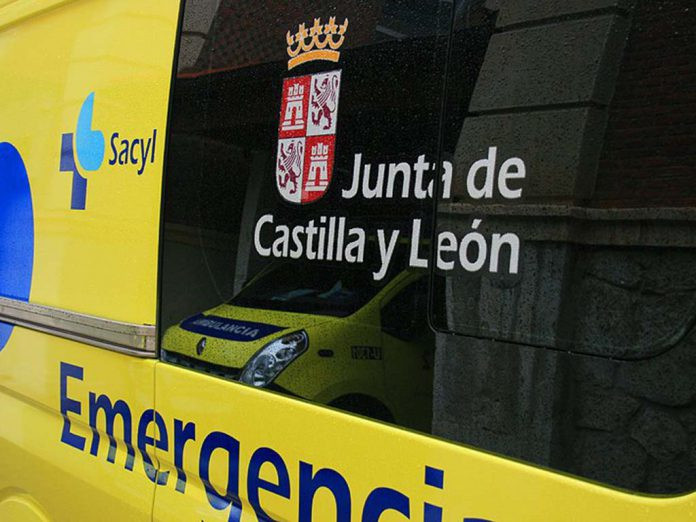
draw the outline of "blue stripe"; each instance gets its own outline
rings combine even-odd
[[[219,316],[199,314],[183,321],[179,326],[183,329],[192,332],[219,338],[236,341],[248,342],[257,340],[287,328],[284,327],[260,323],[224,318]]]
[[[0,143],[0,296],[25,301],[29,301],[33,267],[34,239],[33,209],[30,186],[24,163],[17,149],[9,143]],[[0,322],[0,351],[5,346],[12,332],[12,325]]]

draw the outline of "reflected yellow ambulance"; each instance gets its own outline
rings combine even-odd
[[[686,521],[696,513],[696,190],[693,149],[696,132],[696,13],[691,0],[583,0],[560,2],[467,0],[284,2],[229,0],[0,0],[0,521],[170,520],[391,522],[612,521]]]
[[[377,286],[365,272],[353,272],[331,265],[319,265],[310,272],[297,274],[289,264],[277,264],[264,271],[229,302],[188,318],[166,332],[161,343],[165,360],[222,376],[258,387],[265,387],[374,418],[424,430],[430,422],[433,353],[425,313],[427,303],[415,302],[412,296],[422,299],[427,293],[427,281],[423,272],[405,271]]]

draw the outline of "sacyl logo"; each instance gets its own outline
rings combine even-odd
[[[94,109],[95,93],[91,92],[83,102],[79,115],[75,133],[66,133],[62,134],[61,147],[60,171],[73,173],[72,185],[71,210],[84,210],[86,206],[87,178],[81,174],[78,163],[84,173],[97,171],[102,167],[105,154],[105,140],[103,131],[92,129]],[[130,165],[136,168],[132,171],[142,176],[148,163],[154,163],[157,133],[157,129],[153,129],[151,137],[130,139],[122,138],[120,132],[112,132],[110,140],[111,157],[107,160],[109,166],[125,166]]]

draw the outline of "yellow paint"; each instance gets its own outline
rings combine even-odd
[[[97,456],[89,454],[91,438],[87,412],[89,391],[127,401],[138,414],[152,406],[154,385],[154,362],[132,358],[23,329],[16,329],[8,345],[0,354],[0,410],[4,419],[0,426],[0,499],[9,500],[7,506],[0,500],[0,516],[6,508],[28,511],[29,501],[37,512],[46,513],[49,520],[102,520],[105,512],[110,513],[111,520],[148,520],[155,487],[142,471],[142,460],[136,460],[133,472],[124,468],[126,449],[120,439],[115,464],[107,462],[108,440],[102,428]],[[71,431],[87,439],[85,452],[60,442],[63,424],[59,411],[60,362],[68,362],[85,368],[85,381],[68,380],[68,394],[82,400],[83,415],[69,415],[72,423]],[[97,424],[103,428],[103,418]],[[0,520],[13,520],[1,516]]]
[[[0,142],[12,142],[23,158],[31,185],[35,224],[34,261],[31,298],[33,302],[139,324],[154,324],[156,315],[156,281],[160,199],[166,121],[179,6],[178,1],[100,0],[18,0],[0,5],[0,97]],[[60,413],[60,362],[67,362],[84,367],[96,392],[127,401],[136,412],[153,407],[155,362],[125,356],[16,327],[0,358],[0,520],[150,520],[154,487],[140,467],[130,471],[123,467],[124,448],[120,445],[115,465],[106,460],[108,442],[102,430],[97,457],[60,442],[63,423]],[[62,134],[75,132],[81,105],[90,92],[95,92],[93,127],[103,131],[107,150],[100,170],[84,173],[88,179],[86,210],[71,210],[72,173],[60,172]],[[126,137],[146,136],[159,129],[155,161],[140,177],[129,168],[108,165],[111,133],[117,131]],[[87,413],[88,385],[72,379],[68,389],[84,398],[83,416],[73,420],[73,431],[90,439]]]
[[[424,342],[405,342],[383,332],[380,326],[380,310],[411,283],[425,276],[425,272],[408,270],[399,274],[386,284],[373,298],[354,313],[346,317],[249,308],[223,304],[209,310],[205,314],[219,317],[283,327],[279,332],[252,341],[242,342],[228,340],[185,330],[180,326],[171,327],[164,335],[162,345],[164,349],[211,364],[241,370],[258,350],[275,339],[298,330],[305,330],[309,340],[309,348],[278,375],[273,383],[296,396],[326,405],[349,395],[366,395],[384,405],[398,424],[424,430],[429,430],[431,416],[430,407],[432,400],[431,393],[414,396],[414,390],[432,390],[432,367],[424,367],[424,355],[434,343],[429,339]],[[380,348],[381,360],[355,360],[350,349],[355,346],[367,346]],[[196,354],[196,346],[202,337],[206,337],[206,348],[202,354]],[[330,357],[321,357],[318,352],[329,349],[334,354]],[[253,290],[254,280],[248,287]]]
[[[3,141],[9,141],[22,153],[30,179],[35,215],[36,240],[31,301],[122,321],[155,324],[157,252],[161,179],[168,100],[178,6],[173,2],[151,2],[146,7],[140,2],[94,1],[70,3],[5,28],[0,34],[0,60],[3,70],[0,134]],[[96,172],[81,171],[88,179],[86,211],[70,210],[72,174],[59,171],[62,133],[74,132],[82,103],[90,92],[95,92],[93,127],[103,131],[107,147],[102,167]],[[111,133],[129,137],[148,137],[155,128],[159,130],[155,161],[139,177],[134,168],[108,165]]]
[[[668,498],[654,498],[624,493],[496,456],[288,398],[271,392],[260,392],[250,387],[158,363],[156,372],[158,411],[170,422],[173,417],[195,422],[199,440],[187,442],[183,468],[190,477],[197,474],[201,439],[209,432],[218,430],[230,434],[240,441],[240,495],[246,497],[247,464],[256,448],[267,446],[282,455],[290,476],[291,496],[289,500],[267,493],[261,495],[262,506],[280,520],[298,520],[298,461],[313,463],[315,469],[330,466],[345,477],[351,488],[353,512],[351,520],[359,521],[363,502],[374,487],[394,487],[411,498],[412,520],[422,520],[423,503],[427,502],[444,507],[443,521],[460,521],[465,517],[487,518],[497,522],[582,521],[605,522],[628,521],[689,521],[696,506],[696,495]],[[184,494],[176,492],[174,481],[170,479],[168,485],[158,488],[155,509],[155,520],[192,520],[196,517],[212,520],[227,520],[228,511],[216,511],[209,507],[200,481],[191,481]],[[423,484],[425,464],[445,470],[444,491]],[[332,503],[319,501],[314,520],[328,521],[334,519]],[[226,462],[217,459],[217,490],[224,491],[223,475]],[[173,453],[158,451],[164,470],[172,470]],[[248,502],[244,501],[245,520],[255,520]],[[379,521],[401,521],[405,518],[392,513]],[[271,467],[267,480],[276,480]]]
[[[0,353],[0,520],[150,520],[153,515],[156,520],[229,520],[229,511],[211,508],[198,475],[201,444],[210,432],[221,431],[240,441],[240,489],[244,520],[255,520],[247,495],[247,467],[252,453],[263,445],[279,453],[287,467],[291,486],[289,499],[261,492],[261,505],[278,520],[297,520],[300,461],[339,471],[351,488],[352,520],[358,521],[366,498],[374,487],[391,487],[408,495],[413,520],[421,520],[424,501],[443,507],[445,521],[476,517],[500,521],[686,521],[694,518],[696,494],[658,499],[620,492],[496,456],[152,360],[134,358],[16,327],[8,344]],[[176,1],[99,0],[67,2],[18,0],[0,3],[0,65],[3,71],[0,111],[0,141],[10,141],[22,154],[30,177],[35,215],[35,254],[31,301],[123,321],[152,325],[155,319],[160,194],[169,88],[179,5]],[[59,171],[61,135],[75,130],[80,107],[90,91],[96,93],[93,126],[105,132],[107,162],[111,132],[130,137],[145,137],[158,128],[159,140],[154,163],[140,177],[128,167],[104,165],[96,172],[88,174],[87,210],[70,210],[71,174]],[[107,460],[108,442],[99,417],[100,438],[95,455],[90,454],[89,393],[124,401],[132,415],[131,435],[134,439],[142,413],[155,406],[167,426],[169,449],[148,450],[158,456],[162,472],[170,471],[166,484],[157,486],[146,476],[142,455],[136,450],[132,470],[126,468],[127,450],[120,436],[113,464]],[[81,413],[69,413],[71,433],[86,440],[84,451],[60,442],[65,423],[60,413],[61,362],[83,369],[83,379],[68,379],[67,395],[82,405]],[[174,419],[196,423],[196,439],[188,442],[183,456],[188,485],[183,493],[176,490],[172,436]],[[222,491],[227,463],[219,452],[211,458],[212,485]],[[441,491],[422,483],[426,464],[445,471],[445,487]],[[316,498],[314,521],[327,521],[336,517],[328,496]],[[306,383],[307,395],[322,401],[321,386]],[[379,519],[383,522],[405,519],[391,512]],[[277,477],[262,468],[262,476],[271,482]],[[155,438],[164,436],[150,426],[147,433]],[[283,382],[293,378],[289,367]],[[115,433],[124,429],[117,420]]]

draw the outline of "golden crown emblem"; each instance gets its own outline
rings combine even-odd
[[[286,35],[287,45],[287,52],[290,58],[288,62],[288,70],[307,62],[315,60],[326,60],[334,62],[338,62],[340,55],[339,49],[344,42],[346,32],[348,25],[347,17],[340,26],[336,24],[335,17],[330,17],[328,23],[322,24],[320,18],[315,18],[312,26],[308,29],[304,23],[300,24],[297,32],[293,35],[288,31]]]

